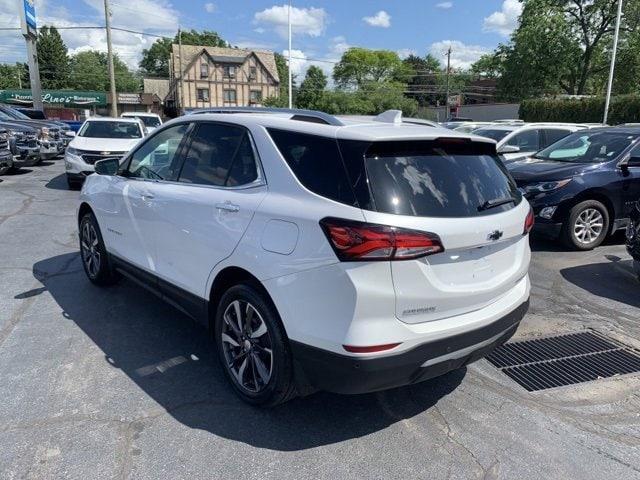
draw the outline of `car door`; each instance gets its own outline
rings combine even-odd
[[[514,160],[528,156],[540,150],[540,129],[531,128],[529,129],[523,130],[516,133],[506,142],[506,145],[518,147],[519,151],[514,153],[506,153],[502,154],[505,160]]]
[[[183,156],[183,163],[176,182],[169,184],[160,182],[154,185],[154,198],[159,220],[153,224],[158,253],[156,265],[158,275],[168,289],[173,289],[173,293],[184,299],[191,294],[201,298],[206,297],[206,282],[213,267],[231,254],[241,239],[267,190],[250,133],[242,126],[203,121],[197,122]]]
[[[127,159],[122,173],[114,178],[112,189],[113,207],[116,214],[112,215],[108,229],[110,251],[122,259],[149,272],[155,272],[156,268],[154,231],[153,226],[159,220],[157,204],[153,200],[153,186],[163,181],[175,180],[179,163],[179,150],[189,128],[189,123],[182,123],[163,130],[140,145]]]

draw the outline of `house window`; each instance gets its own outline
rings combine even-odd
[[[260,90],[251,90],[250,93],[250,103],[261,103],[262,99],[262,91]]]
[[[250,80],[255,80],[257,77],[257,68],[255,67],[250,67],[249,81]]]
[[[198,88],[197,91],[197,100],[199,101],[208,102],[209,100],[209,89],[207,88]]]
[[[207,63],[204,63],[200,64],[200,77],[201,79],[205,79],[209,77],[209,66]]]
[[[225,89],[223,92],[223,99],[225,103],[236,103],[236,90],[232,89]]]
[[[228,66],[228,65],[223,67],[223,73],[225,78],[235,78],[236,72],[236,67],[234,66]]]

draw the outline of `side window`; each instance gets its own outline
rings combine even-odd
[[[336,140],[331,138],[274,129],[268,129],[269,134],[287,163],[300,183],[309,190],[321,196],[349,205],[357,205],[354,193],[349,181]]]
[[[539,134],[539,130],[525,130],[525,131],[518,133],[507,142],[508,145],[516,146],[520,148],[521,151],[536,151],[540,150]]]
[[[189,124],[183,123],[166,129],[154,136],[144,143],[132,154],[128,169],[127,176],[137,178],[143,178],[161,180],[174,180],[176,176],[179,163],[176,154],[181,143],[187,131]]]
[[[210,123],[200,123],[185,156],[184,163],[178,179],[179,182],[207,185],[232,187],[245,185],[253,182],[258,178],[258,174],[253,147],[248,132],[243,128],[235,126]]]
[[[544,145],[542,145],[542,148],[546,148],[546,147],[551,145],[571,133],[571,132],[567,130],[557,129],[544,129],[543,132],[544,132],[545,140]]]

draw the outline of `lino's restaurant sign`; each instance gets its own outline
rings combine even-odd
[[[81,91],[70,91],[44,90],[42,94],[42,100],[45,105],[51,105],[76,108],[87,108],[93,106],[107,106],[107,100],[106,93],[101,92]],[[18,105],[32,105],[32,95],[30,90],[0,90],[0,102]]]

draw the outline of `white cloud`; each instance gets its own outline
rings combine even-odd
[[[291,64],[292,74],[298,76],[298,82],[301,82],[301,77],[305,74],[307,69],[310,65],[307,59],[307,55],[303,51],[295,49],[291,49]],[[286,49],[282,51],[282,55],[288,60],[289,51]]]
[[[210,2],[207,2],[209,3],[205,3],[204,8],[207,13],[214,13],[216,9],[216,5],[214,3]]]
[[[446,59],[445,55],[450,45],[452,50],[451,59],[451,67],[455,69],[467,69],[484,54],[488,53],[491,50],[483,46],[473,45],[467,45],[462,42],[453,40],[444,40],[432,44],[429,48],[429,53],[438,58],[443,66],[446,66]]]
[[[265,29],[261,27],[258,27],[253,30],[253,31],[259,34],[263,34],[266,30]]]
[[[391,17],[386,11],[382,10],[371,16],[367,16],[363,17],[363,21],[369,25],[374,27],[389,28],[391,25]]]
[[[413,49],[405,48],[401,49],[400,49],[396,52],[401,59],[404,59],[412,55],[416,55],[417,51]]]
[[[291,21],[293,34],[305,34],[314,37],[319,37],[324,33],[328,17],[324,9],[311,7],[305,8],[292,7],[291,12]],[[287,4],[279,6],[276,5],[261,11],[255,13],[253,23],[259,25],[264,25],[272,27],[282,38],[288,38],[288,10],[289,8]]]
[[[453,6],[453,2],[449,1],[446,1],[436,4],[436,8],[443,9],[451,9]]]
[[[519,0],[504,0],[500,11],[497,11],[484,18],[483,25],[483,32],[494,32],[504,36],[509,36],[518,24],[518,19],[522,11],[522,5]]]

